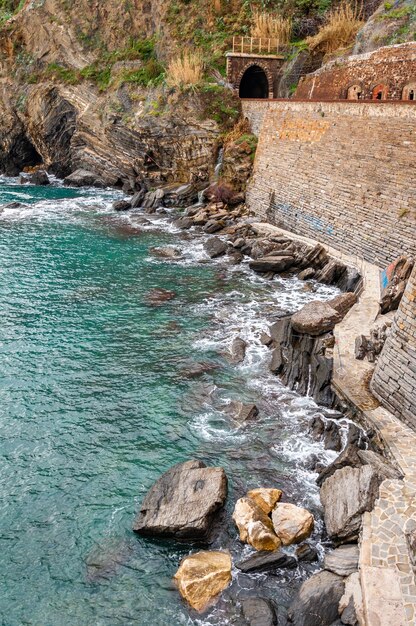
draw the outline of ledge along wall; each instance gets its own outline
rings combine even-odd
[[[350,255],[355,255],[383,268],[401,254],[415,254],[416,247],[416,103],[339,102],[242,100],[243,112],[250,122],[253,131],[259,138],[253,173],[247,192],[247,204],[259,218],[296,233],[316,239]]]
[[[388,409],[400,419],[416,430],[416,265],[408,283],[398,311],[395,316],[391,330],[376,366],[370,387],[373,393],[382,403]]]

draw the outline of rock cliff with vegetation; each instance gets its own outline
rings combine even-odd
[[[339,2],[328,0],[215,0],[207,4],[199,0],[171,0],[167,1],[129,0],[119,3],[109,0],[93,3],[83,0],[0,0],[0,170],[10,175],[41,163],[51,172],[62,177],[79,168],[94,172],[107,184],[134,189],[140,180],[150,189],[172,182],[191,182],[202,188],[212,175],[220,146],[227,145],[225,173],[229,185],[235,177],[237,190],[242,188],[241,178],[249,173],[249,161],[255,149],[254,139],[240,121],[241,135],[234,130],[240,115],[239,102],[225,81],[225,54],[233,35],[261,34],[264,28],[284,42],[287,58],[282,83],[281,96],[293,94],[300,73],[316,68],[329,54],[350,53],[354,46],[362,50],[392,41],[397,42],[413,36],[414,8],[409,0],[399,0],[393,5],[375,0],[366,0],[363,7],[352,9],[352,23],[346,35],[328,45],[328,29]],[[237,177],[233,168],[237,159]]]

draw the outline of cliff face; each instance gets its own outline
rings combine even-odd
[[[224,95],[218,85],[199,93],[173,93],[162,85],[144,86],[142,77],[154,71],[156,79],[163,69],[157,58],[167,54],[169,44],[164,17],[167,4],[160,1],[133,0],[122,4],[109,0],[93,3],[86,0],[46,0],[42,3],[27,2],[22,10],[5,24],[0,34],[0,170],[14,176],[24,167],[42,162],[53,173],[63,177],[81,167],[99,174],[108,184],[120,185],[127,180],[143,179],[151,186],[171,182],[207,181],[214,167],[220,134],[233,125],[239,114],[239,105],[230,91]],[[223,115],[217,116],[216,104],[223,108]]]

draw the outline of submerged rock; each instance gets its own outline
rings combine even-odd
[[[179,249],[172,246],[162,246],[150,248],[149,252],[155,256],[163,258],[172,259],[177,259],[181,257],[181,253]]]
[[[245,422],[254,419],[258,416],[259,412],[257,407],[255,404],[249,403],[246,404],[238,401],[232,401],[227,408],[227,413],[234,419],[239,422]]]
[[[281,568],[291,568],[296,566],[297,560],[292,556],[285,554],[282,551],[277,550],[270,552],[271,551],[259,552],[252,555],[247,558],[240,561],[235,564],[238,569],[246,573],[248,572],[269,570]]]
[[[133,525],[133,530],[140,534],[158,536],[171,536],[182,539],[199,539],[207,537],[209,533],[213,517],[218,510],[223,506],[227,493],[227,480],[224,470],[219,467],[208,467],[201,461],[192,460],[174,466],[166,472],[156,481],[143,500],[140,511]]]
[[[342,577],[327,571],[322,571],[315,574],[303,583],[297,596],[290,606],[288,614],[291,622],[295,626],[331,626],[338,617],[338,606],[344,591],[344,582]]]
[[[292,316],[291,320],[292,328],[297,332],[314,336],[318,336],[331,331],[342,318],[340,314],[326,302],[314,301],[307,304],[299,311]]]
[[[151,306],[159,306],[172,299],[176,297],[176,292],[160,288],[151,289],[146,295],[145,298],[146,303]]]
[[[264,598],[245,598],[241,600],[243,614],[248,626],[276,626],[277,620],[276,612],[272,602]]]
[[[181,595],[196,611],[204,611],[208,606],[218,595],[222,591],[228,586],[231,580],[231,558],[228,553],[220,551],[200,551],[183,559],[178,570],[175,575],[174,579]]]
[[[236,503],[233,514],[233,518],[239,530],[241,541],[249,544],[257,550],[263,550],[270,551],[275,550],[280,547],[281,541],[274,532],[272,521],[254,501],[248,497],[242,497]]]
[[[298,543],[309,537],[313,530],[314,526],[314,518],[312,514],[305,509],[289,503],[278,503],[272,513],[273,526],[276,533],[283,545],[289,545],[293,543]]]

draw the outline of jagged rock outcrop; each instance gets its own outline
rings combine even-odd
[[[303,583],[296,598],[291,605],[289,611],[289,617],[294,626],[331,626],[338,617],[338,606],[344,591],[345,585],[342,577],[327,571],[322,571],[315,574]]]

